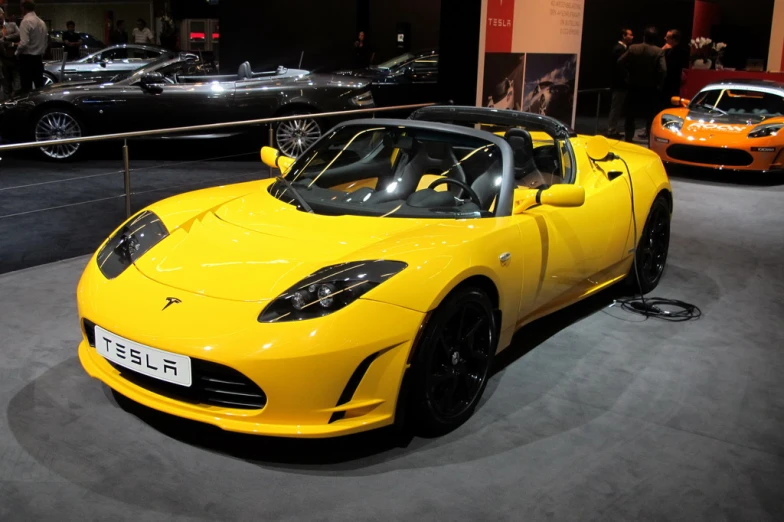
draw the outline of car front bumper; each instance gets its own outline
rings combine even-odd
[[[737,146],[712,146],[707,142],[689,141],[666,130],[653,128],[651,132],[649,146],[652,151],[656,152],[665,163],[717,169],[735,172],[784,172],[784,147],[768,146],[743,147]],[[749,159],[739,164],[721,160],[720,155],[724,155],[725,151],[733,154],[741,160],[745,157]],[[679,156],[673,153],[673,146],[681,149]]]
[[[92,346],[85,330],[78,350],[80,361],[87,373],[133,401],[169,414],[214,425],[224,430],[261,435],[310,438],[329,437],[369,430],[394,423],[398,395],[414,341],[426,314],[397,306],[360,298],[345,308],[323,318],[294,322],[261,324],[256,319],[264,304],[207,298],[167,287],[135,274],[124,274],[111,282],[102,278],[92,259],[80,283],[78,294],[80,316],[115,334],[147,346],[224,366],[239,372],[261,388],[266,396],[266,404],[261,409],[241,409],[184,401],[128,379]],[[183,302],[164,311],[161,305],[172,292]],[[123,299],[124,289],[125,284],[132,284],[134,299]]]

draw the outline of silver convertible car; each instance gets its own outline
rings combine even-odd
[[[173,52],[158,46],[138,44],[120,44],[108,47],[78,60],[67,62],[63,65],[62,61],[54,61],[46,62],[44,68],[45,85],[66,81],[85,80],[93,80],[99,82],[109,81],[118,75],[129,73],[165,55],[176,56]]]

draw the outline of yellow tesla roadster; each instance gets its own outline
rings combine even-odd
[[[295,160],[265,146],[261,158],[281,171],[270,179],[201,190],[160,201],[134,215],[105,241],[87,266],[78,287],[78,307],[84,337],[77,350],[85,371],[121,394],[154,409],[237,432],[292,437],[330,437],[401,423],[429,432],[444,432],[470,417],[485,388],[495,354],[507,347],[519,327],[632,275],[645,293],[657,285],[666,262],[672,206],[671,188],[659,157],[642,147],[579,136],[554,119],[520,112],[455,106],[423,108],[407,120],[367,119],[339,124]]]

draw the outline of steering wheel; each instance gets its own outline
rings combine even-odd
[[[448,178],[444,177],[436,180],[429,185],[428,188],[432,189],[443,184],[452,184],[457,186],[463,190],[467,193],[471,201],[481,208],[482,206],[481,201],[479,197],[473,189],[466,183],[462,181],[452,178]]]

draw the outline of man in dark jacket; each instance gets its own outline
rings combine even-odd
[[[674,29],[667,32],[665,39],[666,45],[662,48],[664,49],[667,72],[663,90],[663,108],[671,106],[670,99],[674,96],[679,96],[682,80],[683,69],[689,68],[689,48],[682,41],[682,36],[679,30]]]
[[[667,71],[663,50],[657,44],[658,36],[656,28],[650,27],[645,30],[643,43],[631,45],[618,62],[621,70],[625,75],[629,91],[627,97],[625,125],[625,140],[629,142],[633,141],[636,127],[636,118],[641,117],[645,119],[645,133],[643,138],[647,139],[653,119],[658,111],[661,94]]]
[[[625,28],[621,32],[621,38],[614,46],[612,50],[612,95],[607,134],[610,137],[620,138],[618,130],[618,122],[624,107],[627,90],[626,80],[619,67],[618,62],[619,59],[633,42],[633,33],[631,29]]]

